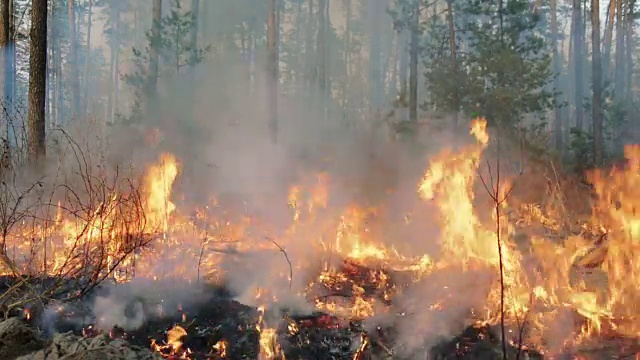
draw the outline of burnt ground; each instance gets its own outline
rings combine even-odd
[[[39,309],[35,304],[30,307],[31,318],[25,319],[25,311],[15,309],[8,315],[21,318],[33,328],[39,329],[44,338],[51,338],[53,334],[70,331],[85,338],[108,335],[111,339],[122,339],[141,348],[149,349],[152,341],[162,345],[167,339],[167,333],[177,325],[187,330],[182,349],[190,349],[192,359],[256,359],[258,355],[260,334],[256,327],[260,315],[257,309],[235,301],[232,294],[218,286],[208,285],[201,290],[205,293],[204,301],[196,301],[179,308],[167,303],[161,317],[157,312],[158,302],[147,299],[144,303],[145,320],[141,327],[126,331],[116,326],[108,331],[97,331],[93,325],[97,321],[86,304],[90,303],[92,294],[81,302],[49,306],[47,310]],[[340,359],[367,360],[379,359],[496,360],[502,359],[501,341],[496,327],[481,325],[469,326],[457,336],[443,339],[435,346],[422,349],[416,354],[400,356],[394,352],[396,332],[393,327],[372,329],[361,321],[343,319],[321,312],[303,315],[281,312],[277,315],[269,312],[265,315],[268,324],[278,324],[277,338],[288,360]],[[580,352],[567,351],[561,358],[574,359],[579,355],[584,359],[632,359],[640,349],[637,342],[623,342],[618,339],[611,340]],[[519,355],[516,346],[508,346],[509,359],[543,359],[536,351],[521,351]],[[224,356],[214,347],[222,341],[226,344]],[[165,355],[169,358],[170,348],[165,348]],[[0,285],[12,283],[4,278]]]
[[[81,301],[66,303],[61,299],[44,309],[36,303],[27,307],[30,318],[26,319],[26,310],[14,309],[10,315],[21,318],[32,327],[37,328],[45,338],[51,338],[56,333],[69,332],[87,338],[107,335],[110,339],[125,340],[133,345],[149,349],[152,341],[161,345],[167,344],[168,332],[177,325],[187,331],[181,339],[183,343],[182,350],[190,349],[192,359],[223,359],[221,351],[215,348],[222,340],[226,345],[224,359],[254,359],[258,358],[260,334],[256,325],[260,316],[258,310],[235,301],[233,295],[220,286],[208,285],[200,290],[199,300],[183,306],[157,299],[133,297],[123,301],[142,302],[145,319],[141,326],[126,331],[118,326],[106,331],[96,330],[96,318],[87,305],[92,303],[93,297],[110,293],[107,288],[98,288]],[[500,359],[500,342],[493,330],[486,327],[470,327],[458,337],[443,340],[437,347],[421,349],[420,354],[400,357],[394,351],[394,328],[378,328],[367,331],[362,321],[339,318],[323,312],[302,315],[290,313],[281,310],[277,315],[269,312],[264,316],[268,324],[277,324],[277,339],[287,358],[293,360],[334,359],[338,360],[355,359],[422,359],[429,354],[429,359],[476,359],[487,360]],[[353,275],[353,282],[365,285],[366,270],[349,265],[346,270]],[[136,317],[134,306],[129,306],[124,315]],[[367,293],[371,296],[383,296],[373,286]],[[12,284],[12,279],[1,279],[0,286]],[[173,349],[166,346],[163,350],[168,359]],[[164,305],[164,310],[160,316],[157,310],[159,305]],[[173,352],[179,356],[181,351]]]
[[[177,325],[185,329],[187,334],[183,339],[184,347],[191,349],[193,359],[215,359],[222,358],[214,346],[223,339],[227,345],[225,359],[258,359],[260,333],[255,329],[259,315],[256,309],[241,304],[227,297],[217,297],[204,306],[185,308],[180,312],[149,320],[141,327],[135,330],[126,332],[112,329],[111,336],[123,338],[133,344],[142,347],[148,347],[152,339],[161,345],[166,340],[168,331]],[[393,354],[393,329],[377,329],[367,333],[361,322],[340,319],[325,313],[315,313],[303,316],[284,315],[278,329],[278,341],[282,347],[287,359],[297,360],[332,359],[338,360],[357,359],[415,359],[416,357],[400,357]],[[444,340],[437,346],[423,351],[430,354],[429,358],[446,360],[461,359],[501,360],[501,342],[492,328],[470,326],[461,335],[451,339]],[[528,359],[543,359],[531,353]],[[186,319],[182,319],[182,313],[190,314]],[[515,356],[516,350],[510,346],[511,353]],[[96,334],[88,334],[85,327],[85,334],[92,337]],[[363,339],[367,345],[362,348]]]

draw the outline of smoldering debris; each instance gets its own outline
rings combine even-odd
[[[159,359],[163,358],[210,359],[257,359],[263,348],[263,337],[269,330],[273,336],[272,342],[282,349],[286,359],[304,360],[315,359],[357,360],[384,359],[412,360],[425,358],[444,360],[464,359],[497,360],[502,358],[502,346],[497,326],[478,322],[462,327],[457,336],[432,336],[438,331],[428,328],[439,326],[434,322],[417,326],[417,321],[429,321],[409,315],[404,303],[391,301],[389,311],[382,315],[359,320],[318,311],[305,314],[291,313],[282,308],[264,309],[240,304],[228,291],[213,285],[204,285],[191,291],[198,295],[198,301],[187,302],[183,305],[175,302],[179,297],[168,298],[166,303],[151,299],[150,287],[136,295],[139,306],[124,311],[126,316],[133,316],[134,321],[141,319],[142,324],[129,330],[120,325],[104,327],[107,322],[99,323],[93,311],[101,308],[66,304],[51,305],[30,317],[14,318],[0,324],[0,354],[4,344],[14,344],[23,359],[55,359],[66,356],[100,352],[118,355],[126,359]],[[510,336],[508,347],[509,359],[543,359],[543,355]],[[588,349],[586,359],[597,359],[604,353],[625,353],[634,345],[620,339],[613,339],[599,350]],[[106,297],[107,291],[102,290],[103,298],[115,305],[116,294],[126,303],[123,288]],[[40,326],[48,320],[53,333],[46,335]],[[575,357],[578,351],[571,349],[571,355]],[[129,314],[134,309],[142,314]],[[409,327],[413,327],[413,334],[409,334]],[[419,346],[416,339],[423,339]],[[459,324],[451,324],[451,330]]]

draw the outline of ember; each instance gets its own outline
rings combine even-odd
[[[151,348],[165,357],[171,359],[187,359],[191,358],[191,350],[184,347],[183,339],[187,336],[187,332],[183,327],[176,325],[167,331],[167,341],[163,344],[158,344],[155,339],[151,339]]]

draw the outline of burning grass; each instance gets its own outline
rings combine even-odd
[[[474,119],[470,130],[476,141],[456,151],[446,150],[433,158],[416,190],[424,205],[434,209],[435,216],[425,219],[438,225],[439,234],[425,234],[425,241],[437,240],[440,252],[427,254],[397,250],[402,239],[387,238],[393,230],[411,223],[411,218],[385,232],[377,225],[387,223],[382,209],[349,204],[336,210],[331,198],[331,177],[325,172],[291,188],[287,201],[292,219],[285,231],[275,231],[248,214],[227,214],[217,202],[202,204],[201,209],[183,209],[172,201],[172,185],[180,173],[179,160],[169,154],[162,155],[139,184],[86,176],[84,198],[65,187],[66,198],[49,207],[57,210],[52,220],[28,223],[24,214],[5,228],[1,252],[6,275],[52,276],[56,279],[72,279],[78,297],[106,278],[125,283],[133,278],[172,279],[189,283],[214,281],[241,284],[236,297],[258,309],[257,318],[236,326],[256,336],[256,357],[263,359],[304,358],[301,348],[313,343],[320,350],[325,336],[314,336],[310,328],[336,331],[326,351],[339,348],[352,359],[363,359],[374,351],[387,356],[408,357],[426,347],[428,354],[441,337],[464,331],[453,351],[447,344],[435,346],[433,351],[466,355],[487,346],[496,342],[493,328],[501,317],[501,298],[504,293],[504,313],[512,351],[519,355],[526,346],[551,354],[559,354],[613,334],[619,338],[636,340],[640,337],[639,300],[640,266],[634,262],[640,251],[639,182],[640,146],[627,146],[628,167],[590,173],[589,179],[597,196],[589,222],[581,223],[582,233],[569,233],[574,225],[562,218],[568,213],[555,168],[553,179],[546,177],[546,190],[554,200],[541,205],[510,198],[499,203],[500,213],[482,207],[477,186],[484,152],[491,143],[484,119]],[[209,334],[206,350],[193,350],[184,339],[192,330],[184,319],[173,324],[164,339],[154,339],[150,346],[165,357],[233,358],[231,339]],[[502,197],[518,179],[508,179],[497,190]],[[567,314],[572,326],[559,329],[557,319]],[[29,287],[28,282],[18,281],[15,289]],[[499,282],[498,269],[502,264],[504,278]],[[38,292],[37,299],[54,294]],[[9,213],[7,205],[1,205],[0,212]],[[13,307],[26,301],[14,299]]]

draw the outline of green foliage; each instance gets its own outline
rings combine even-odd
[[[131,24],[123,19],[124,14],[125,14],[131,10],[131,5],[129,2],[120,0],[98,0],[93,3],[94,8],[101,8],[102,10],[99,14],[98,19],[104,21],[104,28],[103,33],[105,36],[106,41],[109,46],[117,45],[118,50],[122,50],[123,46],[131,40],[132,40],[132,29]]]
[[[608,93],[612,89],[608,89],[602,96],[609,101],[604,101],[603,106],[603,130],[604,152],[605,162],[623,157],[624,131],[629,124],[628,104],[622,101],[617,100]],[[595,166],[593,155],[594,150],[593,139],[593,129],[589,126],[586,130],[582,130],[573,128],[570,133],[569,156],[570,166],[578,173]],[[586,116],[591,115],[592,107],[591,99],[586,99],[583,105]]]
[[[173,65],[177,74],[183,66],[193,66],[201,62],[209,48],[203,49],[199,48],[195,49],[196,44],[192,44],[190,37],[191,31],[195,24],[194,18],[191,11],[183,12],[180,4],[180,0],[174,0],[168,15],[162,18],[160,25],[160,34],[159,38],[154,38],[151,34],[149,38],[152,46],[158,49],[166,63]]]
[[[159,24],[159,35],[154,34],[151,30],[146,31],[147,45],[144,50],[133,48],[133,59],[134,71],[124,76],[125,82],[133,89],[135,98],[130,118],[123,121],[136,122],[140,121],[143,115],[143,105],[147,102],[152,91],[149,71],[150,55],[152,50],[157,51],[163,59],[163,63],[168,65],[164,69],[160,69],[159,73],[165,75],[179,75],[182,67],[187,66],[193,67],[202,62],[210,47],[202,48],[197,47],[191,40],[191,32],[196,25],[193,14],[189,11],[182,12],[179,0],[174,0],[168,14],[162,18]]]
[[[610,156],[614,158],[622,157],[624,155],[623,142],[623,130],[627,127],[628,123],[627,105],[623,102],[620,101],[604,102],[604,113],[603,130],[605,141],[608,145],[607,147],[610,149]]]
[[[553,107],[553,94],[548,89],[548,85],[553,79],[550,54],[545,45],[544,39],[538,32],[537,24],[538,16],[531,15],[528,1],[516,0],[504,2],[501,19],[498,0],[474,1],[462,2],[456,9],[455,16],[462,19],[456,19],[457,45],[464,44],[464,52],[458,51],[456,62],[451,61],[448,37],[450,32],[443,22],[434,22],[430,30],[431,38],[428,43],[431,49],[425,58],[426,72],[426,86],[432,103],[443,109],[450,111],[461,109],[468,113],[479,111],[487,117],[488,121],[507,126],[516,126],[524,116],[530,114],[543,114]]]
[[[571,166],[575,172],[581,173],[590,168],[595,164],[593,154],[593,137],[591,131],[584,131],[573,127],[570,131],[570,144],[569,148],[571,153]]]

